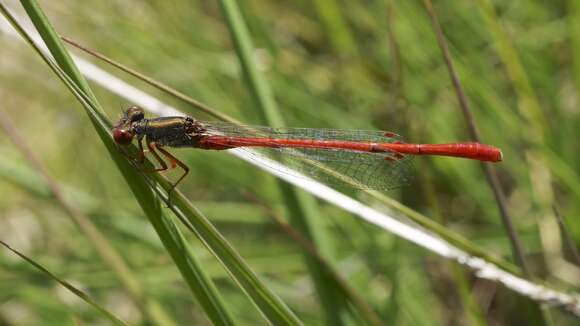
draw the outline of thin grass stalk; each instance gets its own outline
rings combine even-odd
[[[460,299],[463,304],[464,312],[473,325],[485,325],[484,314],[475,299],[471,291],[468,280],[468,272],[455,262],[451,262],[446,260],[445,264],[450,271],[454,282],[457,288]],[[402,59],[398,40],[394,30],[394,22],[395,18],[394,11],[395,9],[393,1],[388,1],[386,5],[388,43],[392,53],[393,59],[393,68],[394,74],[393,81],[395,92],[394,98],[391,102],[396,104],[401,100],[405,103],[409,103],[405,93],[404,80],[402,69]],[[417,169],[419,172],[418,177],[420,184],[424,185],[424,190],[426,201],[433,212],[435,219],[442,225],[447,225],[446,220],[443,214],[431,179],[428,174],[424,173],[426,166],[425,162],[420,162],[421,166]],[[410,119],[407,108],[402,108],[407,115],[406,119],[410,125],[411,135],[412,139],[419,139],[418,135],[419,129],[414,119]]]
[[[472,111],[454,66],[442,29],[430,0],[423,0],[424,4],[431,19],[432,25],[440,48],[443,56],[463,114],[467,124],[471,138],[477,142],[482,142],[480,134]],[[482,163],[482,167],[484,171],[486,178],[493,192],[502,218],[502,222],[506,230],[511,243],[513,254],[516,261],[522,270],[525,276],[531,277],[531,273],[521,245],[521,241],[514,226],[507,207],[507,202],[496,172],[494,168],[488,163]]]
[[[487,180],[492,189],[502,217],[502,221],[507,231],[512,246],[512,250],[518,264],[527,278],[531,278],[532,275],[523,251],[519,237],[515,229],[507,208],[507,202],[495,170],[490,164],[482,163]],[[471,137],[479,143],[481,138],[480,138],[476,123],[464,92],[454,68],[450,53],[447,47],[447,43],[444,36],[436,14],[432,6],[431,0],[424,0],[427,10],[429,14],[450,75],[465,117],[469,126]],[[534,126],[543,134],[543,127],[545,123],[543,114],[533,92],[522,66],[517,66],[513,72],[518,74],[519,87],[525,94],[525,103],[530,105],[530,108],[526,110],[530,118],[537,122]],[[544,306],[535,303],[525,306],[531,309],[537,308],[537,311],[541,314],[542,320],[537,321],[541,324],[551,324],[551,315],[549,310]],[[490,1],[484,0],[489,7],[491,5]],[[517,61],[517,55],[510,59],[516,59],[513,63]]]
[[[161,174],[154,174],[157,185],[153,184],[142,175],[138,179],[149,186],[144,188],[155,192],[158,198],[163,200],[166,205],[173,211],[181,222],[200,239],[222,264],[235,281],[256,305],[265,318],[273,324],[288,325],[300,325],[301,323],[298,319],[279,298],[262,283],[233,248],[204,215],[183,196],[179,190],[172,191],[172,201],[170,205],[165,193],[173,187]],[[149,209],[149,205],[154,205],[156,210],[160,208],[158,200],[139,201]],[[127,171],[134,174],[141,174],[136,166],[132,165]],[[154,226],[162,227],[170,221],[163,219],[163,223],[151,222]],[[122,162],[130,165],[126,159]],[[217,297],[213,297],[214,300],[222,300]],[[163,241],[165,233],[161,235]],[[170,230],[177,229],[171,226]],[[132,179],[127,177],[128,181]]]
[[[71,284],[59,278],[53,274],[41,265],[37,263],[31,259],[10,246],[6,243],[0,239],[0,244],[15,254],[40,271],[52,279],[57,282],[93,307],[98,311],[104,316],[116,325],[129,325],[114,315],[95,301],[88,295],[82,291],[78,289]]]
[[[521,270],[511,263],[504,260],[490,253],[459,234],[453,232],[449,232],[446,227],[436,222],[432,219],[393,199],[377,191],[368,191],[367,193],[374,198],[408,218],[414,222],[437,235],[469,253],[471,255],[482,258],[490,262],[515,275],[521,276],[522,274]]]
[[[527,145],[526,158],[531,168],[530,177],[542,172],[534,168],[534,166],[540,167],[546,164],[550,169],[550,176],[546,179],[551,179],[552,174],[578,195],[580,194],[580,179],[576,170],[564,161],[561,155],[552,151],[546,144],[548,129],[548,118],[542,108],[538,96],[532,86],[529,75],[524,66],[513,41],[510,37],[507,30],[502,26],[501,20],[497,14],[493,3],[488,0],[477,0],[478,7],[489,32],[495,49],[504,66],[513,86],[518,99],[518,111],[524,119],[524,123],[530,126],[522,129],[523,135],[521,142]],[[580,94],[580,65],[578,60],[580,51],[580,29],[574,27],[580,27],[579,18],[580,6],[577,1],[569,1],[570,12],[568,14],[570,30],[570,36],[572,43],[574,75],[577,88],[577,94]],[[531,177],[531,183],[536,193],[542,192],[548,195],[534,199],[543,211],[537,215],[543,215],[551,219],[553,200],[553,189],[550,181],[539,184]],[[533,165],[534,159],[540,162]],[[548,189],[547,193],[543,189]]]
[[[267,81],[257,69],[253,54],[254,50],[249,32],[235,0],[220,0],[220,4],[230,32],[249,89],[256,104],[256,108],[260,118],[261,123],[275,127],[281,127],[285,125],[282,115],[277,106],[271,89]],[[331,249],[329,238],[324,232],[321,223],[317,204],[313,197],[283,182],[278,180],[278,184],[285,201],[292,222],[308,239],[314,243],[323,255],[329,256]],[[343,313],[346,304],[344,296],[335,289],[336,282],[333,278],[334,273],[329,273],[325,270],[330,266],[324,266],[307,254],[305,259],[316,289],[328,323],[335,325],[340,325],[344,324]]]
[[[554,200],[554,190],[552,184],[552,174],[557,176],[572,189],[577,188],[578,177],[577,173],[563,162],[560,157],[546,146],[546,139],[549,135],[548,120],[540,105],[539,99],[532,86],[528,74],[521,60],[514,44],[503,27],[497,14],[493,3],[488,0],[477,0],[482,17],[489,30],[497,52],[510,77],[518,99],[518,110],[530,127],[522,129],[526,132],[523,139],[529,146],[525,154],[528,165],[531,184],[534,195],[533,199],[538,206],[538,215],[548,219],[552,219]],[[545,178],[533,178],[539,174],[543,174],[547,171]],[[551,319],[545,311],[544,318],[548,323]],[[572,175],[565,177],[567,173]]]

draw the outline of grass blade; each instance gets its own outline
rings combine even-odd
[[[126,323],[119,319],[92,299],[87,294],[65,281],[60,279],[42,266],[18,251],[14,249],[0,239],[0,244],[9,250],[46,275],[57,282],[83,300],[92,306],[97,310],[104,316],[112,322],[117,325],[127,325]]]
[[[466,123],[469,129],[471,140],[481,143],[481,136],[472,110],[470,106],[466,95],[455,68],[449,49],[436,13],[433,7],[431,0],[422,0],[432,21],[432,26],[435,34],[451,79]],[[499,181],[499,178],[494,167],[487,163],[482,163],[482,167],[489,185],[493,192],[501,215],[504,226],[511,242],[513,254],[519,266],[527,277],[531,276],[525,254],[522,247],[520,238],[513,224],[513,221],[507,207],[507,200]]]

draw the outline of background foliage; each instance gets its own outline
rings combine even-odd
[[[482,1],[436,1],[435,8],[485,142],[502,148],[506,160],[497,167],[509,206],[534,275],[569,289],[578,288],[578,269],[565,260],[571,256],[562,240],[551,207],[557,203],[576,244],[580,238],[580,224],[573,218],[579,214],[580,179],[577,174],[580,76],[580,7],[573,0],[544,2],[517,1],[493,3]],[[275,1],[253,0],[239,3],[251,33],[260,70],[265,74],[288,126],[389,130],[405,135],[408,142],[440,142],[468,140],[467,129],[422,1]],[[42,62],[22,43],[0,36],[0,110],[5,111],[53,177],[63,184],[68,201],[88,215],[126,260],[148,297],[155,299],[176,323],[209,323],[201,307],[192,296],[84,114],[70,107],[78,105]],[[76,1],[40,2],[46,13],[59,32],[245,122],[262,123],[241,71],[222,12],[216,1],[107,1],[88,4]],[[478,280],[436,256],[363,223],[338,209],[320,202],[316,227],[324,234],[325,256],[386,322],[399,324],[514,323],[532,318],[520,309],[527,304],[501,286]],[[175,151],[193,170],[180,188],[213,222],[264,281],[306,324],[321,324],[326,320],[316,293],[316,282],[310,277],[299,245],[271,217],[287,218],[285,195],[272,177],[222,152]],[[108,267],[97,258],[93,246],[43,188],[40,178],[9,140],[2,135],[0,145],[0,238],[39,262],[55,274],[84,289],[102,305],[131,324],[148,320],[130,299]],[[484,247],[488,252],[511,260],[511,249],[492,194],[478,163],[448,158],[417,158],[414,184],[388,194]],[[48,321],[57,324],[77,319],[90,323],[102,318],[96,311],[6,251],[0,255],[0,321],[28,324]],[[204,247],[188,233],[196,257],[214,281],[233,315],[241,324],[264,321]],[[96,95],[114,121],[128,103],[95,86]],[[138,85],[200,119],[209,118],[119,72],[119,76]],[[572,323],[571,317],[552,310],[554,321]],[[343,317],[341,322],[356,322],[355,317]]]

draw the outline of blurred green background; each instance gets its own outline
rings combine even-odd
[[[580,5],[575,1],[444,1],[436,1],[435,8],[484,141],[504,150],[504,162],[496,165],[512,216],[534,275],[564,288],[578,289],[580,279],[555,221],[551,205],[557,204],[576,243],[580,240],[580,188],[578,143],[580,78]],[[238,2],[251,32],[260,69],[266,76],[288,126],[388,130],[404,135],[407,142],[437,143],[469,140],[468,132],[428,16],[422,1],[344,0],[287,1],[246,0]],[[64,186],[70,203],[87,214],[129,264],[148,296],[155,299],[177,324],[209,324],[135,200],[77,102],[31,50],[15,38],[0,33],[0,106],[50,173]],[[216,1],[129,1],[113,0],[88,2],[62,0],[39,2],[58,32],[173,87],[248,124],[260,123],[219,5]],[[449,262],[363,222],[337,208],[320,201],[316,228],[325,235],[326,257],[387,324],[510,324],[530,321],[518,296],[498,285],[478,279]],[[287,219],[284,199],[273,177],[226,153],[182,150],[174,151],[192,170],[180,188],[211,220],[267,284],[307,324],[327,324],[299,245],[271,218],[273,214]],[[0,132],[0,238],[56,274],[90,293],[98,302],[131,324],[148,323],[109,270],[96,256],[92,245],[46,192],[42,180],[4,134]],[[415,161],[415,180],[410,186],[386,193],[483,247],[488,252],[511,261],[511,248],[494,197],[478,163],[460,159],[419,157]],[[0,324],[99,324],[101,315],[4,249],[0,254]],[[195,255],[216,283],[232,313],[242,325],[265,322],[206,249],[189,234]],[[70,50],[201,120],[209,117],[109,66]],[[96,95],[112,120],[119,118],[121,109],[131,104],[95,85]],[[551,316],[556,323],[573,324],[575,319],[554,309]],[[365,194],[346,189],[349,194],[373,203]],[[343,317],[344,324],[358,324],[357,318]],[[24,17],[17,3],[7,2]]]

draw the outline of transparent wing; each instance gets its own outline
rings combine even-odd
[[[412,157],[407,155],[401,156],[397,154],[396,159],[382,153],[377,153],[315,149],[264,148],[251,148],[256,152],[266,156],[310,177],[329,185],[348,186],[363,189],[390,190],[409,184],[413,178],[413,170]]]
[[[209,133],[235,137],[257,137],[287,139],[315,139],[336,140],[357,141],[364,142],[393,143],[402,142],[402,137],[395,133],[383,131],[353,130],[314,128],[275,128],[262,126],[240,125],[224,122],[202,122],[201,124]]]
[[[378,131],[295,128],[273,128],[258,126],[242,126],[226,123],[203,123],[208,133],[218,135],[241,138],[264,138],[264,146],[248,148],[248,154],[258,153],[283,164],[295,170],[324,183],[332,185],[356,187],[362,189],[388,190],[409,184],[413,177],[412,157],[393,152],[380,152],[380,153],[342,149],[302,148],[276,147],[274,143],[269,147],[269,139],[325,140],[385,143],[401,142],[401,137],[394,133]]]

